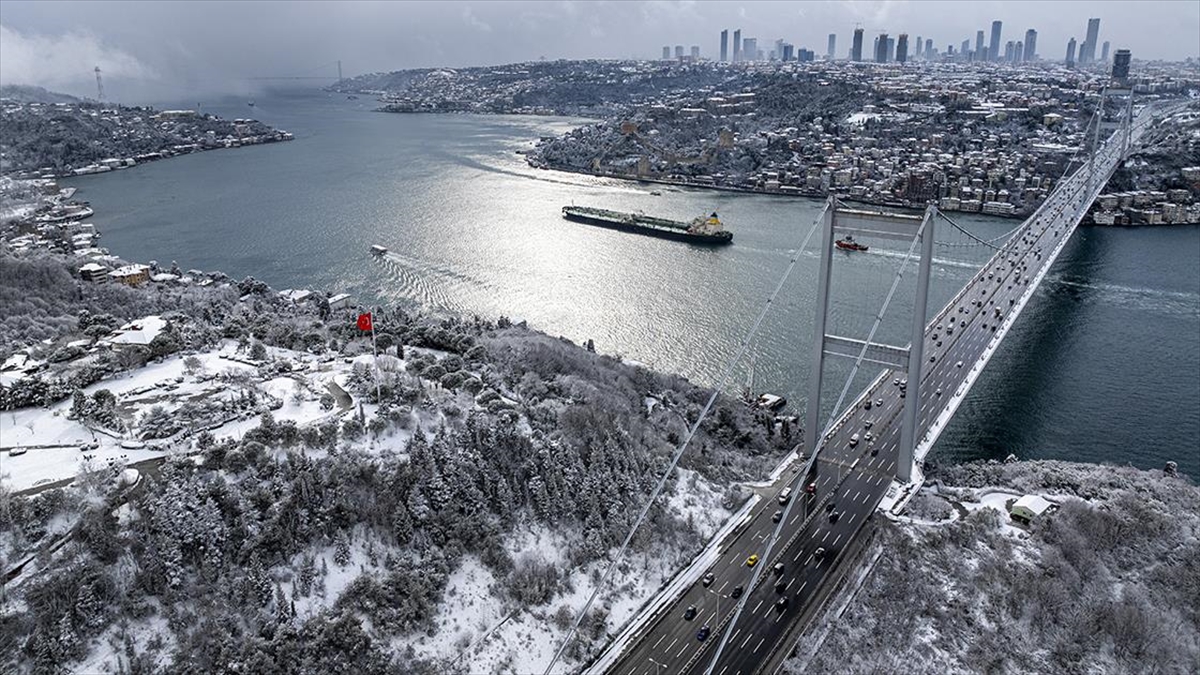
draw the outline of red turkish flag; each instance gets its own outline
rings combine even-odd
[[[373,330],[372,315],[371,313],[363,313],[358,316],[357,322],[357,326],[360,330],[367,331]]]

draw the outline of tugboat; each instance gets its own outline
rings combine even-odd
[[[370,248],[372,254],[377,256],[381,256],[387,253],[389,251],[386,247],[379,245],[372,245]]]
[[[840,249],[850,251],[867,251],[868,247],[857,242],[853,239],[852,235],[846,235],[845,239],[840,239],[835,242],[835,246]]]

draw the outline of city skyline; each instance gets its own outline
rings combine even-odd
[[[831,3],[627,2],[621,3],[460,2],[387,4],[311,2],[290,6],[285,18],[271,4],[172,3],[168,6],[119,2],[38,3],[6,0],[0,30],[0,77],[4,82],[36,84],[78,95],[94,90],[93,68],[99,65],[114,96],[157,99],[253,89],[252,76],[302,74],[324,63],[342,60],[346,75],[418,67],[459,67],[564,58],[657,59],[663,45],[699,45],[702,59],[719,57],[719,31],[738,28],[767,50],[778,39],[823,56],[830,33],[837,36],[836,58],[847,58],[856,24],[871,36],[864,53],[879,33],[918,35],[940,53],[1000,21],[1003,27],[1001,46],[1032,28],[1038,32],[1037,47],[1043,60],[1059,60],[1070,37],[1084,42],[1089,18],[1102,20],[1100,43],[1110,42],[1110,53],[1127,48],[1140,59],[1182,60],[1200,55],[1200,3],[1185,2],[1079,4],[1062,2],[985,2],[956,6],[954,12],[934,11],[939,5],[924,1]],[[909,56],[925,53],[920,44]]]

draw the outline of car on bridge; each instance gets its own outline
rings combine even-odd
[[[694,619],[697,614],[697,608],[693,605],[688,607],[685,611],[683,616],[685,620],[690,621]]]
[[[710,587],[715,580],[715,575],[711,572],[709,572],[704,575],[702,579],[702,583],[704,587]]]
[[[702,642],[706,640],[710,635],[711,631],[709,626],[705,625],[697,632],[696,636],[698,641]]]
[[[732,590],[730,595],[732,599],[739,599],[744,592],[744,586],[738,585]]]
[[[759,562],[760,558],[758,554],[752,554],[746,559],[745,563],[747,567],[753,567]]]

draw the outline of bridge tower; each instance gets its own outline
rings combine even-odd
[[[811,458],[825,438],[826,431],[820,421],[820,399],[826,355],[857,359],[863,354],[863,361],[906,371],[908,383],[902,411],[901,439],[897,464],[897,478],[906,482],[910,480],[915,448],[924,361],[923,348],[930,274],[933,256],[935,205],[928,206],[923,216],[840,208],[831,196],[823,217],[813,346],[806,417],[806,450]],[[906,348],[828,334],[827,325],[834,244],[838,233],[911,242],[915,239],[920,245],[916,294],[911,325],[911,342]]]

